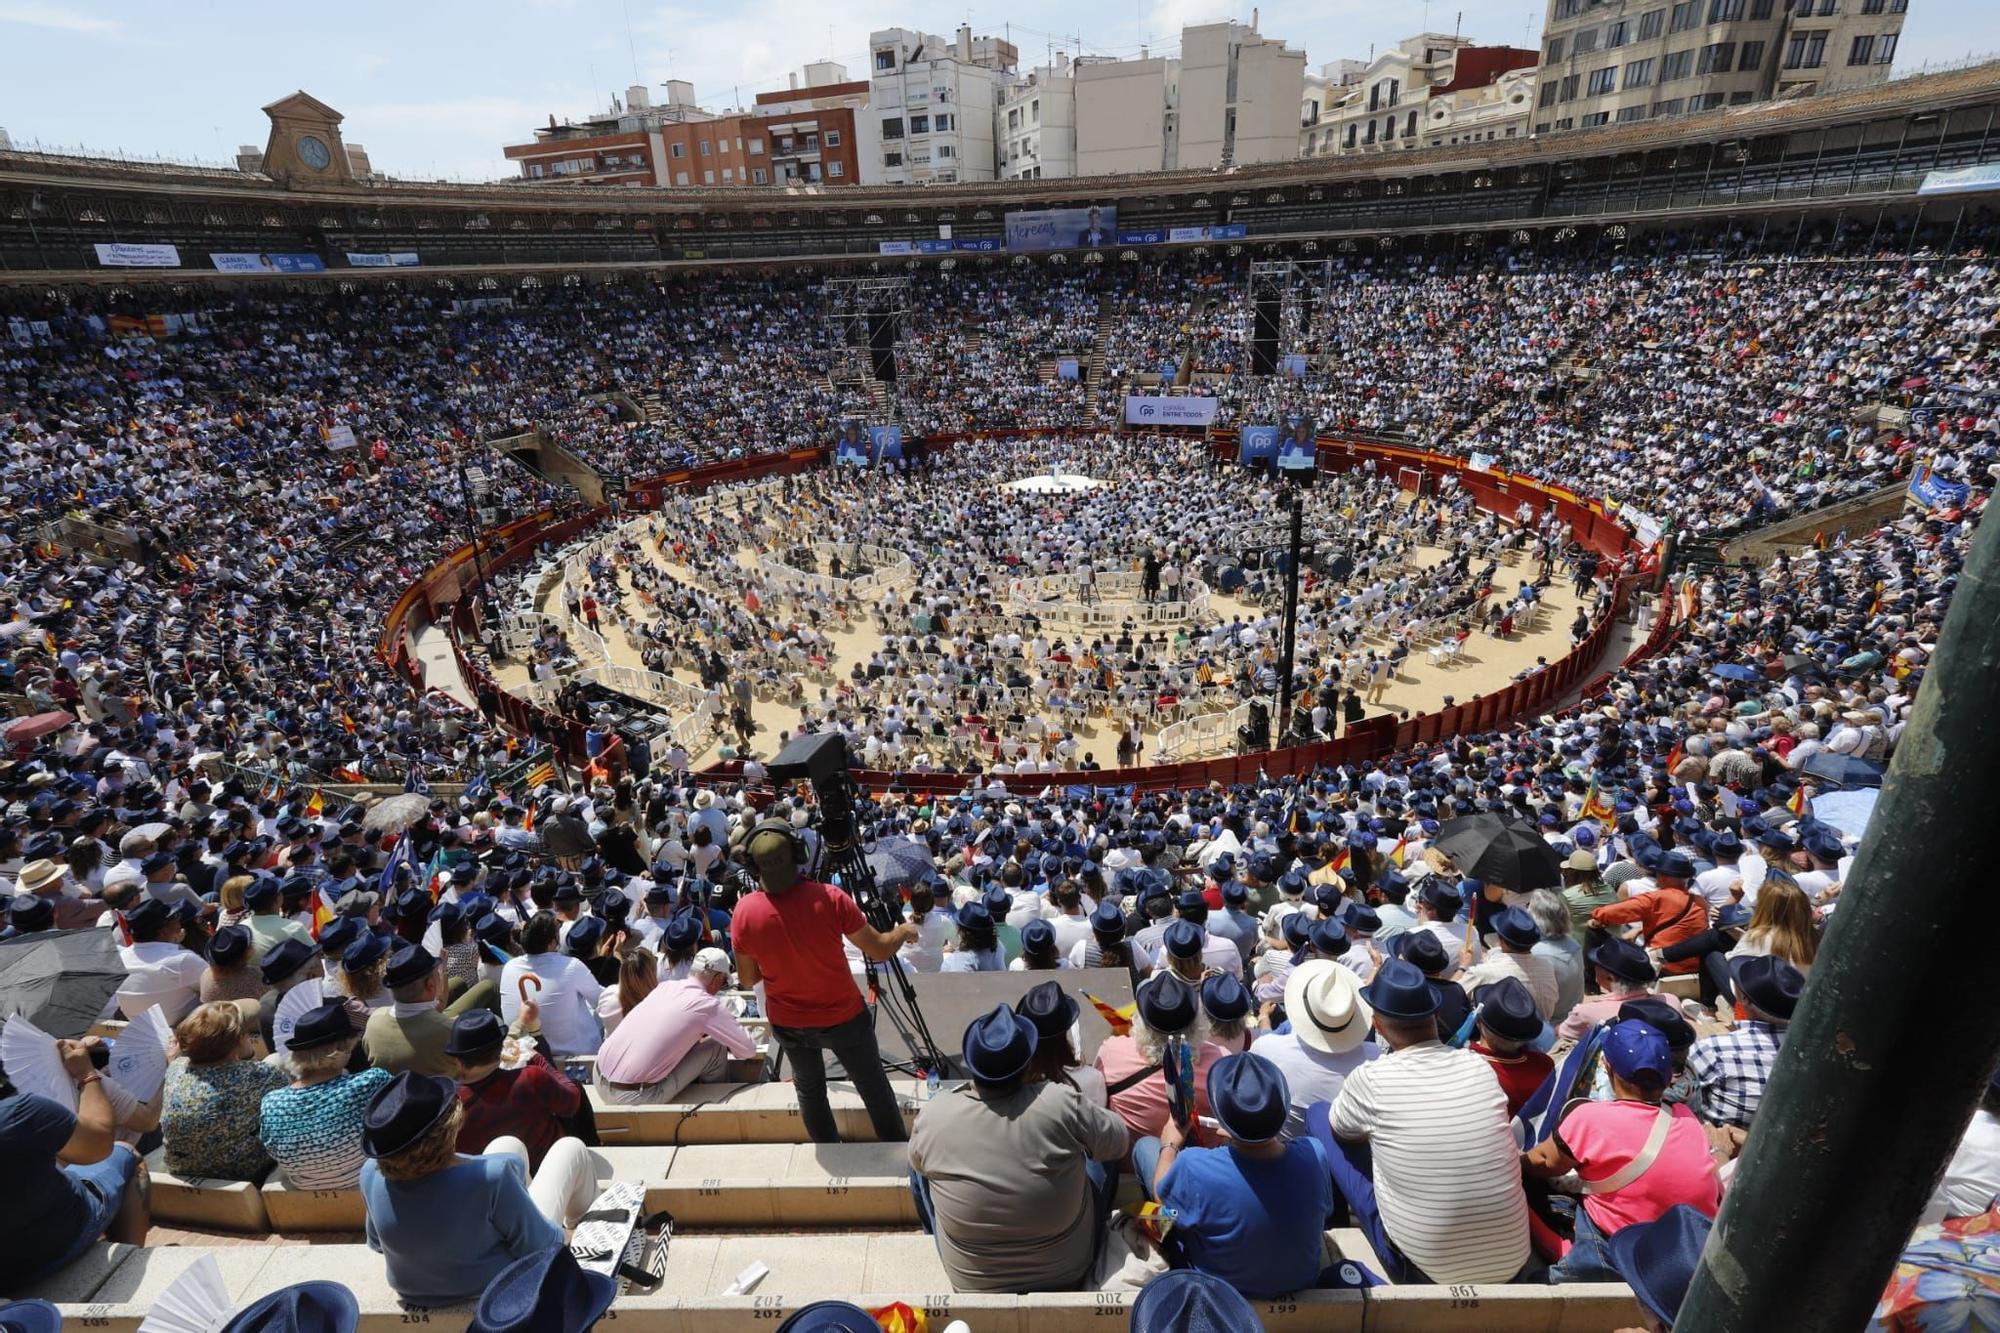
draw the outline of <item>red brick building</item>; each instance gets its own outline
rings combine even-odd
[[[691,84],[669,81],[665,105],[653,105],[644,86],[635,85],[606,114],[558,125],[553,116],[531,143],[505,146],[504,156],[520,165],[523,180],[663,187],[779,187],[801,182],[833,187],[859,184],[863,156],[858,149],[855,111],[866,104],[869,84],[841,79],[759,95],[754,111],[714,114],[694,105]],[[828,69],[842,73],[837,66],[814,66],[807,73]]]

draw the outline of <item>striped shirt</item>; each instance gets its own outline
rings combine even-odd
[[[1348,1073],[1331,1111],[1331,1126],[1337,1137],[1371,1143],[1373,1183],[1383,1226],[1399,1250],[1435,1283],[1509,1282],[1529,1259],[1528,1211],[1521,1185],[1518,1151],[1508,1124],[1506,1098],[1490,1066],[1476,1053],[1427,1042],[1389,1053]]]

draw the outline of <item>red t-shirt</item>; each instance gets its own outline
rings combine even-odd
[[[775,896],[762,891],[749,894],[735,906],[731,924],[731,941],[738,952],[752,957],[764,979],[767,1014],[775,1025],[798,1028],[825,1028],[847,1022],[861,1012],[863,1004],[841,941],[866,923],[857,905],[845,891],[823,882],[801,879],[791,888]]]
[[[1468,1048],[1485,1058],[1494,1072],[1507,1098],[1509,1116],[1514,1116],[1554,1070],[1552,1058],[1545,1053],[1524,1049],[1516,1058],[1504,1059],[1497,1057],[1478,1041],[1472,1041]]]

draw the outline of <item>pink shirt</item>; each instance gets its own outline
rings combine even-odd
[[[1169,1100],[1163,1072],[1156,1069],[1138,1083],[1109,1097],[1109,1108],[1124,1120],[1133,1139],[1160,1134],[1167,1121]],[[1109,1038],[1100,1044],[1095,1064],[1110,1088],[1152,1063],[1142,1057],[1134,1040],[1130,1036]],[[1230,1052],[1212,1042],[1203,1042],[1196,1054],[1196,1115],[1210,1114],[1206,1088],[1208,1066]]]
[[[746,1058],[756,1055],[755,1042],[738,1021],[695,980],[685,979],[661,984],[620,1022],[598,1053],[598,1067],[608,1081],[625,1084],[651,1084],[665,1079],[704,1035],[716,1040],[735,1058]]]
[[[1650,992],[1642,990],[1623,994],[1589,996],[1574,1006],[1557,1029],[1558,1040],[1579,1040],[1605,1020],[1615,1020],[1619,1010],[1627,1001],[1642,997]]]
[[[1721,1190],[1706,1135],[1696,1116],[1684,1105],[1673,1105],[1671,1126],[1656,1160],[1633,1182],[1611,1193],[1585,1195],[1584,1207],[1592,1220],[1607,1237],[1628,1225],[1656,1220],[1674,1205],[1685,1203],[1712,1217],[1718,1210]],[[1580,1177],[1586,1182],[1606,1180],[1625,1168],[1642,1150],[1657,1117],[1658,1108],[1644,1103],[1620,1100],[1582,1103],[1569,1112],[1556,1131],[1556,1140],[1578,1164]]]

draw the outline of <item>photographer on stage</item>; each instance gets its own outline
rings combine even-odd
[[[873,1028],[841,943],[844,938],[871,960],[885,962],[918,936],[918,927],[906,923],[884,933],[870,926],[852,897],[840,888],[801,875],[809,857],[803,839],[783,821],[765,821],[754,830],[745,846],[763,891],[746,895],[734,910],[731,928],[740,983],[748,988],[762,980],[773,1037],[791,1063],[805,1129],[813,1142],[838,1142],[839,1136],[826,1094],[825,1052],[832,1052],[864,1101],[878,1140],[899,1142],[907,1137],[902,1117],[881,1061]]]

